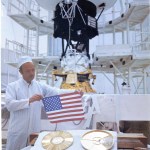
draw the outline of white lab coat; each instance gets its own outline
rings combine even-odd
[[[22,78],[10,84],[9,84],[6,91],[6,106],[7,108],[10,112],[10,116],[8,132],[7,139],[7,143],[6,150],[19,150],[26,146],[27,144],[27,139],[30,134],[34,132],[40,132],[41,128],[41,120],[40,122],[41,114],[41,110],[42,102],[37,102],[31,103],[29,106],[29,98],[35,94],[42,94],[44,98],[46,96],[50,96],[59,94],[67,92],[65,91],[67,90],[62,90],[45,85],[33,80],[30,85],[23,79]]]

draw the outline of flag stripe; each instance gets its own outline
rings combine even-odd
[[[51,121],[63,120],[64,118],[64,120],[69,119],[70,119],[83,118],[83,114],[82,116],[73,116],[70,118],[71,117],[66,117],[58,119],[52,119]]]
[[[82,107],[82,105],[77,105],[75,106],[66,106],[62,108],[71,108]]]
[[[66,119],[54,121],[49,121],[52,123],[58,123],[62,122],[75,121],[84,120],[84,117],[80,118],[75,118],[71,119],[73,118],[70,119]]]
[[[69,109],[71,110],[67,109],[69,110],[63,111],[65,110],[59,111],[56,112],[56,110],[54,113],[50,112],[45,113],[48,115],[50,114],[53,115],[64,113],[75,112],[83,111],[83,109],[75,109],[77,110],[73,109]]]
[[[80,103],[68,104],[64,104],[62,105],[63,109],[65,107],[71,106],[75,106],[75,107],[79,105],[83,106],[82,105],[81,101]]]
[[[69,100],[65,101],[65,100],[60,102],[62,103],[62,104],[66,102],[70,102],[77,101],[77,100],[81,102],[81,99],[71,99],[73,100]]]
[[[70,108],[59,110],[46,112],[47,114],[54,113],[52,112],[56,113],[66,111],[68,111],[79,110],[77,109],[82,110],[80,109],[84,110],[83,109],[82,107],[78,107],[76,108]]]
[[[74,92],[72,93],[61,94],[58,96],[63,97],[68,96],[81,95],[79,92]]]
[[[52,120],[55,119],[68,117],[81,116],[83,117],[84,114],[82,113],[80,114],[72,114],[68,115],[58,116],[54,117],[48,116],[48,118]]]
[[[57,114],[53,115],[55,114],[48,114],[48,117],[57,117],[67,115],[74,114],[72,115],[79,114],[83,114],[84,113],[83,110],[82,111],[74,112],[65,113]]]
[[[69,104],[73,104],[80,103],[82,102],[78,100],[76,101],[63,103],[63,105]]]
[[[70,96],[67,98],[63,98],[65,97],[61,98],[60,96],[61,101],[64,101],[76,99],[80,99],[81,101],[81,96],[70,97]]]

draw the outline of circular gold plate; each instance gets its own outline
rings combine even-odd
[[[83,147],[87,150],[108,150],[112,148],[114,144],[113,135],[106,131],[96,130],[92,131],[90,131],[86,133],[82,136],[81,143]]]
[[[71,146],[73,142],[73,138],[71,134],[69,132],[59,131],[54,131],[56,132],[52,132],[50,133],[45,136],[44,137],[42,140],[42,145],[45,150],[64,150]]]

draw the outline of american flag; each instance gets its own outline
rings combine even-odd
[[[83,120],[84,118],[84,113],[81,98],[81,94],[78,92],[73,92],[75,93],[70,93],[64,94],[48,97],[42,98],[43,102],[46,113],[48,115],[48,119],[49,119],[51,123],[57,123],[70,121]]]

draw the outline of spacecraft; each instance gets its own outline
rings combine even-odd
[[[92,74],[91,65],[91,60],[89,52],[89,40],[93,38],[98,35],[98,20],[105,8],[105,3],[102,3],[98,6],[101,10],[97,16],[97,6],[93,3],[91,1],[85,0],[63,0],[58,3],[55,8],[53,22],[54,20],[54,35],[53,33],[54,38],[61,38],[62,40],[61,66],[62,70],[60,71],[54,69],[53,73],[54,77],[59,76],[63,77],[63,81],[61,85],[62,90],[63,89],[73,89],[80,90],[84,92],[95,92],[91,86],[90,84],[90,80],[93,79],[92,84],[94,84],[94,80],[96,79],[96,76]]]

